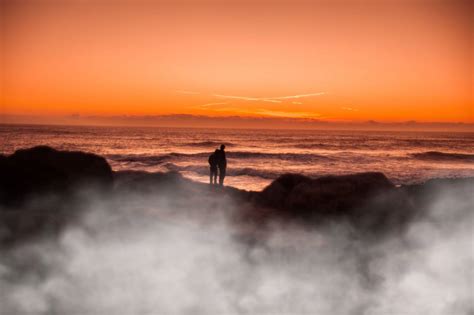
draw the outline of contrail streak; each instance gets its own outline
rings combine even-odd
[[[322,95],[327,93],[325,92],[317,92],[319,93],[302,94],[286,96],[278,97],[266,98],[269,99],[276,100],[297,99],[306,97],[317,96]]]
[[[245,96],[237,96],[227,95],[215,94],[212,96],[220,98],[232,99],[236,99],[248,101],[262,101],[276,103],[281,103],[281,101],[268,98],[247,97]]]
[[[213,94],[214,97],[230,99],[235,99],[249,101],[259,101],[275,103],[281,103],[283,99],[284,100],[296,99],[315,96],[319,96],[327,93],[325,92],[319,92],[317,93],[301,94],[285,96],[275,97],[257,97],[239,96],[231,95]]]
[[[210,102],[212,103],[208,103],[200,105],[202,107],[207,107],[211,106],[222,105],[227,104],[227,102]]]

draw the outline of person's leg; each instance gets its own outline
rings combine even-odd
[[[210,184],[213,184],[213,177],[214,173],[212,168],[210,168]]]
[[[219,171],[219,183],[222,187],[223,186],[224,180],[226,173],[226,169],[224,168],[220,168]]]
[[[218,169],[217,166],[214,170],[213,177],[213,184],[217,184]]]

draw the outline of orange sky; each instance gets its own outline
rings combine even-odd
[[[5,115],[146,115],[185,114],[215,116],[248,116],[310,118],[332,121],[381,121],[462,122],[473,123],[472,74],[473,9],[469,1],[412,1],[406,0],[364,1],[360,0],[299,2],[295,1],[221,1],[217,2],[189,1],[160,1],[12,0],[2,2],[1,78],[2,82],[1,112]]]

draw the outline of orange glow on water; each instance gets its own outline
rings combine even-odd
[[[274,3],[269,1],[230,3],[193,2],[103,1],[17,1],[2,2],[2,73],[3,85],[1,111],[6,114],[51,115],[145,115],[184,114],[218,116],[230,115],[319,119],[331,121],[361,121],[365,120],[398,121],[408,120],[473,123],[472,76],[472,8],[469,1],[357,1],[297,3],[292,1]]]

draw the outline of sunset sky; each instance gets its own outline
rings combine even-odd
[[[358,122],[372,120],[383,122],[456,122],[473,123],[472,75],[473,71],[473,8],[470,1],[395,1],[281,1],[165,1],[10,0],[1,2],[1,116],[29,117],[31,122],[42,117],[131,116],[159,115],[242,116],[294,119],[314,119],[333,122]]]

